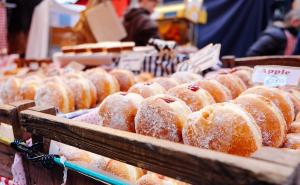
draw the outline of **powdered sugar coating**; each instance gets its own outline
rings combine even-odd
[[[162,86],[155,82],[151,82],[147,83],[138,83],[132,86],[128,91],[128,92],[135,93],[139,94],[145,98],[159,94],[161,94],[165,93],[165,89]]]
[[[100,123],[103,127],[104,126],[117,129],[126,131],[135,132],[135,129],[134,120],[138,107],[144,98],[138,94],[133,93],[129,93],[125,95],[123,95],[120,93],[116,93],[112,95],[111,95],[104,99],[99,108]]]
[[[137,114],[135,118],[135,124],[136,132],[140,134],[168,140],[176,142],[182,142],[181,130],[183,126],[185,120],[187,116],[191,111],[187,105],[182,101],[174,97],[166,95],[155,95],[157,96],[150,97],[144,100],[138,110]],[[171,98],[175,100],[174,102],[168,103],[163,100],[166,98]]]
[[[22,80],[18,78],[15,77],[11,77],[6,80],[6,81],[2,83],[0,92],[0,96],[3,103],[12,103],[12,102],[21,100],[22,98],[19,92],[20,91],[20,87],[22,83]]]
[[[254,152],[261,147],[262,141],[261,134],[259,129],[251,115],[250,115],[244,110],[239,106],[232,103],[217,103],[219,104],[209,105],[197,112],[190,114],[185,125],[183,129],[183,140],[185,144],[187,144],[203,148],[210,149],[232,154],[247,156]]]
[[[181,84],[185,83],[189,83],[203,79],[200,75],[189,72],[177,72],[173,74],[172,73],[171,78],[174,78],[177,82]]]
[[[112,75],[117,79],[120,86],[120,90],[123,91],[128,91],[128,90],[131,86],[135,84],[135,79],[134,75],[131,71],[119,69],[115,69],[110,72],[111,76]]]
[[[165,88],[165,90],[168,90],[180,84],[175,80],[176,79],[165,77],[157,77],[159,78],[155,78],[151,80],[151,82],[155,82],[160,84],[161,86]]]
[[[22,97],[22,99],[33,100],[34,100],[35,94],[38,87],[42,84],[41,81],[42,80],[29,79],[31,80],[27,80],[23,82],[20,88],[20,94]]]
[[[285,148],[296,149],[298,149],[296,150],[300,149],[300,134],[298,133],[291,133],[287,135],[286,140],[284,146]]]
[[[245,84],[237,77],[231,74],[221,74],[223,75],[218,75],[214,77],[214,79],[221,83],[221,84],[225,86],[230,90],[232,97],[232,98],[236,98],[239,95],[244,91],[247,89]]]

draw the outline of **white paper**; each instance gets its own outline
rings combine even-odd
[[[141,52],[125,52],[121,54],[121,56],[118,67],[122,69],[124,69],[134,71],[140,71],[142,67],[143,62],[145,58],[145,53]]]

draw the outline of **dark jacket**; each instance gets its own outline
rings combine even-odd
[[[156,22],[150,18],[150,12],[142,8],[132,8],[125,14],[123,23],[125,28],[127,32],[127,37],[122,40],[125,41],[133,41],[135,42],[137,46],[142,46],[147,45],[148,40],[151,38],[159,38],[158,28]]]
[[[247,52],[247,56],[255,56],[274,55],[283,55],[286,47],[287,39],[284,32],[284,29],[278,27],[272,26],[268,28],[267,28],[253,45],[249,48]]]

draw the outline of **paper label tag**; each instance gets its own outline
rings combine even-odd
[[[125,52],[121,54],[121,56],[118,67],[122,69],[125,69],[133,71],[140,71],[142,67],[143,62],[145,58],[145,53],[141,52]]]
[[[252,81],[255,83],[261,83],[266,86],[273,87],[284,86],[288,85],[293,86],[299,86],[300,74],[300,68],[298,67],[278,66],[255,66],[252,77]]]

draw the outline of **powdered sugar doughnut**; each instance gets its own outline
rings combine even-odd
[[[176,142],[182,142],[182,136],[181,131],[187,115],[191,113],[190,108],[181,100],[171,96],[167,95],[161,95],[163,94],[154,96],[148,98],[143,101],[139,108],[135,118],[135,125],[136,133],[140,134],[168,140]]]
[[[143,176],[138,180],[137,185],[188,185],[187,183],[181,182],[174,179],[169,178],[161,176],[157,174],[153,173],[147,173],[147,174]]]
[[[283,143],[287,132],[286,123],[282,113],[274,103],[270,100],[260,95],[252,94],[247,94],[239,96],[239,97],[233,101],[238,104],[243,108],[249,113],[250,113],[256,122],[256,124],[260,127],[262,135],[264,145],[269,146],[276,147],[280,147]]]
[[[107,73],[104,69],[100,67],[96,67],[96,68],[89,69],[85,71],[85,74],[88,75],[92,75],[96,73],[96,74],[101,73]]]
[[[215,103],[214,98],[205,90],[196,86],[187,84],[183,84],[178,86],[177,86],[169,90],[167,93],[168,94],[172,96],[176,97],[184,101],[190,108],[193,112],[196,111],[197,111],[206,106],[211,104]]]
[[[217,81],[215,80],[200,80],[202,81],[193,82],[192,85],[197,86],[203,89],[204,89],[210,93],[213,97],[216,102],[219,103],[228,101],[232,99],[232,97],[231,93],[228,88],[223,85]]]
[[[128,91],[128,92],[135,93],[139,94],[145,98],[159,94],[165,93],[165,89],[160,85],[158,83],[152,82],[148,82],[144,83],[138,83],[132,86]]]
[[[238,66],[231,69],[234,70],[238,70],[236,71],[241,70],[245,70],[251,73],[253,72],[253,68],[248,66]]]
[[[41,80],[25,80],[22,84],[20,88],[20,94],[22,97],[22,99],[27,100],[34,100],[34,99],[36,92],[37,88],[42,85],[42,84]]]
[[[252,73],[248,70],[234,70],[234,69],[230,72],[234,75],[240,78],[244,83],[247,87],[251,87],[253,86],[252,79]]]
[[[34,99],[37,106],[53,106],[57,108],[60,112],[66,113],[74,111],[74,96],[70,89],[65,85],[61,83],[51,82],[49,82],[39,87],[36,92],[35,97]]]
[[[86,74],[86,78],[87,78],[93,83],[96,88],[97,92],[97,96],[98,102],[102,102],[103,99],[109,95],[117,92],[120,91],[120,87],[116,78],[109,74],[105,72],[106,73],[100,72],[95,72],[90,74],[88,73]]]
[[[181,84],[186,83],[190,83],[192,82],[201,80],[203,78],[200,75],[189,72],[177,72],[173,74],[172,73],[171,78],[174,78],[177,82]]]
[[[288,94],[294,106],[295,114],[296,115],[300,110],[300,91],[296,90],[298,89],[290,88],[285,88],[282,90],[286,90],[284,91],[288,92]]]
[[[92,82],[82,77],[76,77],[68,79],[66,84],[70,89],[73,92],[75,100],[75,105],[76,109],[86,109],[91,108],[95,106],[97,101],[97,93],[96,88],[92,83]]]
[[[172,78],[163,77],[159,77],[157,78],[153,78],[155,79],[151,80],[151,82],[155,82],[159,84],[167,90],[168,90],[180,84],[176,81],[176,80]]]
[[[223,75],[224,74],[215,76],[215,80],[216,80],[221,83],[221,84],[225,86],[230,90],[232,97],[232,98],[236,98],[239,95],[244,91],[247,89],[246,85],[243,83],[241,79],[231,74],[227,74]]]
[[[300,121],[300,112],[299,112],[296,117],[295,119],[296,121]]]
[[[105,171],[114,175],[120,178],[128,181],[133,184],[137,184],[136,183],[140,177],[142,177],[144,174],[143,170],[139,168],[114,160],[110,160],[108,163],[106,168]]]
[[[281,111],[282,112],[286,122],[288,130],[290,126],[290,125],[294,119],[295,115],[293,104],[287,93],[283,91],[276,88],[270,88],[262,86],[255,86],[257,87],[253,87],[244,92],[243,94],[258,94],[263,96],[271,100]]]
[[[143,72],[141,73],[135,77],[135,80],[137,83],[151,81],[149,80],[153,79],[153,75],[151,73]]]
[[[217,104],[209,105],[200,110],[189,115],[185,125],[184,126],[182,134],[183,134],[183,140],[185,144],[218,151],[233,154],[244,156],[248,156],[260,148],[262,144],[262,138],[260,130],[252,116],[239,106],[232,103],[219,103]]]
[[[1,88],[0,95],[2,102],[8,104],[6,103],[11,103],[15,101],[18,101],[22,99],[22,97],[20,94],[20,89],[22,82],[22,80],[18,78],[14,77],[11,77],[6,80],[6,81],[2,83]]]
[[[126,131],[135,132],[135,129],[134,120],[138,107],[144,98],[138,94],[133,93],[129,93],[121,92],[120,93],[116,93],[105,98],[101,104],[99,108],[99,114],[101,122],[101,125],[104,126],[113,128]]]
[[[131,71],[119,69],[115,69],[111,71],[110,74],[116,78],[120,86],[120,90],[123,91],[128,91],[128,90],[131,86],[135,84],[135,77],[133,73]]]
[[[300,133],[300,121],[294,121],[296,122],[292,122],[290,128],[289,133]]]
[[[291,134],[287,134],[286,140],[284,144],[284,147],[287,148],[294,149],[298,149],[299,151],[300,147],[300,134],[298,133],[289,133]]]

